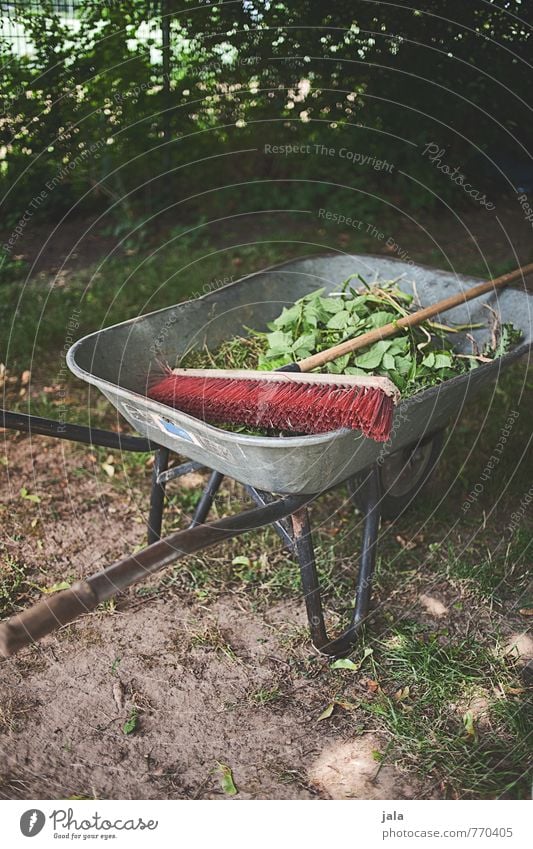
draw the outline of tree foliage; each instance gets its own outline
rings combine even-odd
[[[458,204],[469,201],[450,180],[445,182],[421,151],[431,141],[446,151],[447,160],[494,190],[514,187],[516,168],[530,169],[531,123],[530,116],[531,70],[526,60],[531,44],[531,10],[518,0],[504,3],[430,0],[420,7],[367,0],[338,0],[333,4],[308,1],[245,0],[237,2],[95,2],[81,5],[76,29],[59,15],[55,3],[46,0],[36,12],[16,3],[18,15],[35,48],[29,56],[14,56],[8,45],[0,42],[2,119],[0,127],[0,179],[5,221],[14,223],[38,194],[46,193],[38,211],[56,217],[71,209],[117,208],[155,211],[183,197],[199,194],[198,207],[216,202],[225,207],[251,208],[259,204],[321,201],[337,184],[361,191],[366,202],[386,194],[390,202],[422,207],[435,203],[435,195]],[[338,154],[342,148],[394,164],[392,172],[356,165]],[[264,145],[310,145],[306,155],[269,155]],[[324,145],[335,154],[316,153],[315,145]],[[220,188],[246,182],[246,188]]]

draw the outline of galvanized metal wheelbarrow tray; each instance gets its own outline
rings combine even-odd
[[[418,395],[400,404],[395,413],[392,438],[385,447],[355,432],[338,431],[321,435],[277,438],[240,435],[210,425],[145,397],[149,376],[161,370],[161,361],[175,365],[176,357],[193,346],[214,348],[227,338],[242,333],[245,326],[261,330],[280,312],[282,307],[321,287],[334,292],[350,274],[359,273],[369,282],[401,278],[402,288],[417,295],[422,307],[476,283],[471,279],[378,257],[337,255],[302,259],[256,273],[205,296],[158,311],[94,333],[78,341],[68,353],[67,363],[75,375],[99,388],[138,432],[156,442],[241,482],[270,492],[311,494],[331,488],[383,457],[439,428],[459,412],[475,391],[496,378],[503,367],[531,348],[533,298],[511,288],[498,295],[491,295],[446,313],[445,321],[461,324],[482,322],[487,329],[472,332],[481,345],[489,338],[487,303],[524,332],[523,342],[512,354]],[[471,343],[463,335],[457,339],[457,347],[471,354]]]
[[[368,283],[396,279],[423,307],[478,282],[471,278],[376,256],[329,255],[299,259],[255,273],[206,295],[122,323],[84,337],[71,348],[66,359],[71,370],[83,380],[97,387],[144,438],[143,444],[157,448],[152,491],[148,547],[0,625],[0,651],[7,655],[184,555],[270,522],[298,558],[313,644],[331,657],[349,653],[368,614],[381,508],[393,487],[391,469],[398,480],[408,478],[416,451],[423,461],[416,480],[408,481],[407,494],[412,499],[435,463],[436,437],[482,387],[497,380],[501,370],[530,351],[533,345],[533,295],[509,288],[448,311],[443,319],[449,324],[483,323],[484,327],[471,333],[481,349],[490,336],[488,305],[504,321],[510,321],[524,334],[521,343],[508,355],[401,402],[395,413],[390,441],[382,446],[356,432],[341,430],[320,435],[282,438],[249,436],[214,427],[145,397],[151,377],[160,373],[162,361],[173,365],[180,354],[194,347],[215,347],[248,326],[263,330],[285,305],[320,287],[334,292],[349,275],[360,274]],[[348,628],[334,640],[327,635],[313,551],[307,505],[323,492],[347,481],[364,516],[363,537],[354,609]],[[213,470],[189,529],[159,540],[166,482],[196,467]],[[204,525],[215,494],[225,474],[244,484],[257,507],[244,513]],[[456,350],[470,354],[472,341],[457,333],[453,339]],[[169,450],[190,460],[168,470]],[[122,437],[122,448],[137,450],[142,446],[127,445]]]

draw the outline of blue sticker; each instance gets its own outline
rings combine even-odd
[[[192,438],[188,432],[182,428],[163,418],[159,418],[158,423],[162,429],[168,432],[173,435],[181,438],[190,442],[194,442]]]

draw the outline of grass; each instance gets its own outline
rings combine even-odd
[[[248,696],[248,700],[252,706],[261,707],[267,706],[284,698],[283,692],[280,686],[276,685],[272,687],[261,688],[252,692]]]
[[[500,548],[500,553],[494,555],[490,548],[486,548],[485,552],[467,558],[461,553],[457,554],[451,546],[448,550],[447,555],[442,564],[443,572],[449,580],[459,582],[470,592],[475,594],[481,599],[487,601],[503,602],[506,597],[523,598],[523,607],[529,598],[531,576],[529,566],[530,551],[532,543],[532,534],[522,528],[513,540],[506,542]]]
[[[496,656],[490,647],[478,641],[433,633],[428,636],[426,629],[415,623],[407,623],[400,628],[393,628],[385,641],[376,640],[374,674],[380,685],[378,695],[364,707],[390,735],[393,757],[413,767],[430,781],[436,794],[456,798],[527,798],[530,790],[528,776],[533,713],[530,701],[519,699],[524,692],[517,670],[503,659]],[[468,709],[469,697],[477,693],[483,693],[484,711],[478,720]],[[408,687],[408,695],[399,701],[397,693]]]
[[[211,652],[234,663],[238,663],[238,658],[234,650],[224,635],[222,631],[216,624],[212,626],[205,626],[199,631],[194,631],[187,635],[187,644],[192,649],[200,649],[207,652]],[[176,643],[178,644],[180,641],[178,636]]]
[[[38,365],[42,368],[41,356],[45,357],[49,375],[58,373],[61,367],[60,351],[69,341],[97,329],[212,291],[252,270],[287,259],[287,245],[275,240],[259,247],[244,245],[233,251],[217,250],[201,235],[171,238],[154,253],[146,251],[135,256],[112,257],[88,269],[71,273],[67,285],[56,285],[51,281],[45,285],[39,278],[26,281],[23,268],[0,268],[4,291],[0,308],[0,338],[4,347],[0,350],[0,360],[13,371]]]
[[[27,583],[26,568],[14,558],[11,554],[6,551],[2,544],[0,552],[0,618],[9,615],[17,608],[19,600],[27,594],[29,588]]]

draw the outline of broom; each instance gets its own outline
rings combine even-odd
[[[398,390],[388,378],[376,376],[357,376],[308,373],[337,358],[393,336],[401,330],[417,326],[429,318],[505,285],[533,271],[532,263],[419,310],[390,323],[272,372],[244,370],[202,369],[172,369],[148,391],[152,399],[204,420],[221,423],[237,424],[302,433],[319,433],[342,428],[359,429],[364,435],[377,441],[386,441],[390,434],[394,409],[400,398]]]

